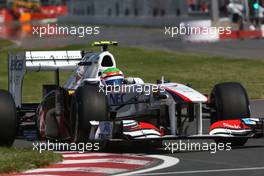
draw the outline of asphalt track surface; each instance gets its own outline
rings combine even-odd
[[[94,41],[107,40],[119,41],[120,46],[131,47],[138,47],[156,50],[173,51],[196,54],[197,53],[205,55],[222,56],[230,58],[262,59],[264,59],[264,49],[263,51],[264,40],[262,39],[240,40],[226,41],[207,43],[208,42],[200,43],[196,43],[184,42],[181,40],[182,36],[178,35],[173,37],[173,38],[165,34],[164,28],[158,28],[154,29],[148,28],[119,27],[100,27],[100,35],[87,35],[83,37],[73,36],[44,36],[40,37],[35,34],[31,37],[22,39],[19,39],[15,37],[13,39],[16,43],[25,48],[51,48],[55,46],[63,46],[71,44],[88,44]]]
[[[244,147],[234,148],[229,151],[218,151],[215,153],[208,151],[176,151],[173,153],[165,148],[155,149],[151,149],[134,146],[132,148],[128,147],[116,147],[108,150],[105,152],[120,154],[126,153],[127,154],[151,156],[156,155],[163,157],[168,156],[174,158],[170,161],[163,161],[165,166],[164,169],[153,170],[149,172],[139,171],[141,173],[126,173],[125,175],[169,175],[167,176],[176,175],[208,176],[214,175],[215,176],[264,176],[264,139],[250,139]],[[251,106],[252,116],[258,117],[262,115],[264,116],[264,100],[255,100],[251,102]],[[26,141],[20,140],[15,141],[15,147],[32,147],[32,143]],[[167,167],[169,163],[177,161],[178,160],[180,161],[172,166]],[[208,143],[214,142],[209,140],[204,141]],[[171,141],[174,142],[180,142],[178,141]]]
[[[16,43],[25,48],[51,48],[54,46],[62,46],[70,44],[79,44],[90,43],[97,40],[112,40],[119,41],[121,46],[138,47],[163,50],[168,51],[174,51],[188,53],[198,53],[207,55],[222,56],[231,58],[260,59],[264,59],[264,52],[263,48],[264,44],[264,40],[243,40],[227,41],[215,43],[200,43],[200,44],[181,42],[180,37],[172,38],[164,35],[164,29],[132,28],[102,27],[100,35],[96,36],[87,36],[83,38],[64,36],[62,37],[40,38],[36,36],[22,40],[14,39]],[[264,176],[264,139],[250,139],[244,147],[234,148],[230,151],[217,151],[214,155],[208,151],[182,151],[171,153],[163,149],[151,150],[147,150],[139,148],[127,149],[116,149],[109,152],[123,153],[144,154],[148,156],[150,155],[169,156],[179,160],[179,162],[173,166],[166,168],[149,172],[137,173],[137,175],[172,175],[213,176]],[[252,116],[264,116],[264,100],[255,100],[251,102]],[[15,141],[15,146],[20,147],[32,147],[32,143],[21,140]]]

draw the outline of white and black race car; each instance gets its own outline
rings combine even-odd
[[[117,45],[117,42],[95,42],[94,45],[102,48],[101,52],[71,51],[27,51],[9,55],[9,66],[8,70],[9,86],[8,91],[0,90],[0,146],[10,146],[17,137],[33,140],[46,139],[60,141],[77,142],[93,140],[106,141],[120,140],[125,141],[147,141],[173,139],[205,139],[210,138],[223,142],[231,141],[235,145],[244,145],[248,138],[262,137],[264,133],[264,121],[260,118],[251,118],[248,97],[245,89],[241,84],[234,82],[221,83],[214,86],[209,98],[188,86],[182,84],[169,82],[163,79],[158,80],[156,84],[146,83],[140,78],[126,78],[121,87],[103,85],[101,79],[102,71],[111,68],[116,68],[116,62],[113,55],[107,49],[109,45]],[[28,104],[22,103],[21,96],[21,90],[24,74],[30,71],[55,71],[55,85],[43,85],[43,99],[40,103]],[[59,72],[64,70],[74,70],[72,74],[64,85],[59,84]],[[210,129],[203,128],[203,119],[210,119],[211,123]],[[195,128],[191,128],[191,124],[195,124]]]

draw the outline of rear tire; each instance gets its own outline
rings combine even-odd
[[[233,82],[229,82],[227,83],[222,83],[215,85],[211,93],[210,99],[210,103],[211,103],[213,108],[215,111],[211,113],[211,124],[212,124],[218,121],[227,120],[240,119],[245,118],[249,118],[250,116],[249,101],[247,93],[245,89],[240,83]],[[217,142],[222,142],[226,143],[228,142],[232,143],[232,146],[243,146],[247,141],[247,139],[243,138],[238,138],[240,139],[231,140],[227,141],[217,140]]]
[[[0,146],[9,147],[11,147],[16,137],[17,129],[17,114],[15,102],[14,102],[13,98],[9,92],[2,90],[0,90]]]
[[[74,121],[75,121],[74,126],[74,141],[77,142],[83,141],[87,141],[89,138],[91,127],[90,121],[109,121],[108,114],[108,101],[107,97],[103,92],[99,92],[97,86],[84,85],[86,86],[79,87],[76,92],[76,95],[74,105],[73,115],[75,116]]]

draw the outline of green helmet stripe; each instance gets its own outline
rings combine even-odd
[[[116,72],[121,70],[117,68],[107,68],[107,69],[103,71],[103,73]]]

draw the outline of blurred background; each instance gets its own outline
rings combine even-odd
[[[25,37],[29,37],[32,33],[32,24],[37,25],[50,23],[92,25],[117,26],[143,27],[158,28],[164,28],[164,26],[178,26],[181,22],[189,23],[193,26],[205,25],[210,26],[231,26],[233,31],[231,35],[222,35],[215,38],[203,36],[202,41],[216,41],[224,39],[253,38],[262,38],[264,31],[262,25],[264,21],[264,13],[263,0],[115,0],[110,2],[107,0],[0,0],[0,23],[1,25],[0,36],[4,38],[14,38],[19,39]]]
[[[111,49],[119,63],[119,67],[129,75],[143,77],[148,81],[153,82],[163,75],[169,79],[185,83],[192,83],[193,87],[207,94],[215,83],[227,81],[239,81],[249,89],[250,98],[264,98],[263,79],[264,47],[264,7],[263,0],[110,0],[0,0],[0,38],[7,40],[12,43],[0,41],[0,75],[7,75],[6,64],[7,53],[17,50],[74,49],[91,50],[90,44],[94,41],[105,40],[118,41],[121,47]],[[33,34],[33,28],[47,26],[56,26],[79,27],[84,26],[99,29],[99,34],[86,35],[81,37],[77,35],[46,35],[41,37]],[[192,27],[219,27],[230,28],[232,32],[226,32],[213,34],[199,34],[177,35],[173,36],[165,34],[165,27],[179,27],[182,22]],[[35,95],[41,95],[41,89],[32,89],[26,85],[26,100],[37,99]],[[41,77],[46,81],[48,77],[53,77],[45,73],[39,73],[40,75],[24,79],[27,85],[31,85]],[[0,78],[0,87],[6,87],[7,78]]]
[[[233,30],[231,34],[227,33],[212,35],[200,35],[176,36],[174,40],[178,42],[218,42],[224,40],[249,39],[261,39],[264,35],[264,13],[263,0],[115,0],[111,1],[107,0],[0,0],[0,37],[16,41],[26,47],[32,46],[32,43],[28,42],[24,45],[23,38],[32,38],[32,30],[33,26],[39,26],[47,24],[73,25],[90,26],[92,25],[101,27],[101,33],[97,36],[78,37],[78,41],[70,39],[63,44],[76,43],[82,43],[97,39],[111,39],[124,41],[124,43],[133,43],[130,39],[138,39],[136,44],[147,46],[152,46],[156,38],[163,40],[164,27],[173,27],[178,26],[182,23],[186,23],[194,27],[204,26],[209,27],[229,27]],[[54,40],[48,43],[43,41],[39,47],[57,45],[62,42]],[[153,39],[148,43],[143,39],[147,37]],[[171,48],[166,46],[166,41],[164,41],[164,45],[159,47]],[[39,40],[37,36],[33,36],[33,40]],[[176,50],[182,48],[177,45]],[[116,27],[112,31],[111,27]],[[152,30],[143,30],[147,28]],[[143,42],[140,42],[142,38]]]
[[[116,40],[121,42],[126,46],[136,46],[150,48],[203,53],[207,54],[231,56],[232,57],[247,57],[260,58],[264,54],[261,47],[263,43],[261,39],[264,37],[264,13],[263,0],[111,0],[113,1],[105,0],[0,0],[0,37],[11,40],[23,47],[27,48],[36,47],[51,47],[72,44],[79,44],[88,43],[95,40]],[[42,38],[32,35],[33,27],[47,25],[47,24],[54,25],[69,26],[73,25],[78,26],[96,26],[100,27],[100,35],[92,35],[83,37],[58,35],[52,36],[46,36]],[[169,26],[172,27],[178,26],[182,23],[186,23],[194,27],[230,27],[232,31],[231,34],[227,33],[212,35],[197,35],[175,36],[172,38],[164,35],[164,28]],[[238,52],[241,48],[253,45],[254,50]],[[201,42],[198,48],[192,44],[194,42]],[[230,50],[230,46],[235,46],[239,47],[234,49]],[[237,40],[247,40],[248,42],[241,42]],[[223,47],[223,43],[228,47]],[[252,40],[258,39],[252,43]]]

